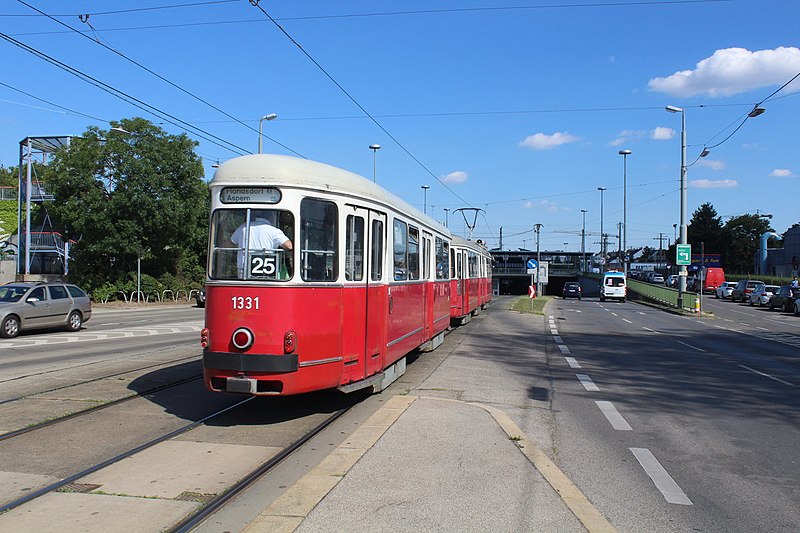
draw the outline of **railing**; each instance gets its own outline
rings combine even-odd
[[[17,200],[17,188],[8,186],[0,186],[0,200]]]
[[[649,300],[666,305],[678,309],[678,302],[679,290],[672,288],[628,279],[628,289]],[[683,292],[683,309],[696,310],[696,302],[699,296],[695,293],[691,292]]]

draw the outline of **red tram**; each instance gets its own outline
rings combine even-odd
[[[234,158],[219,167],[210,184],[212,196],[204,329],[201,333],[205,385],[211,390],[260,395],[290,395],[335,387],[347,392],[369,387],[380,391],[405,372],[405,355],[415,349],[432,350],[442,343],[445,331],[452,323],[465,323],[491,299],[491,257],[483,246],[452,235],[441,224],[361,176],[324,164],[294,157],[261,154]]]

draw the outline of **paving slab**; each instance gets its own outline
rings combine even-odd
[[[185,492],[205,494],[218,494],[279,452],[280,448],[183,441],[167,441],[81,479],[81,483],[101,485],[96,491],[130,496],[176,498]]]
[[[31,493],[35,491],[59,481],[57,477],[15,472],[0,472],[0,502],[7,503]]]
[[[159,533],[164,531],[165,525],[176,523],[199,507],[197,502],[123,497],[100,494],[70,493],[49,493],[19,508],[15,508],[0,516],[0,531],[15,532],[57,533],[72,532],[95,533]]]

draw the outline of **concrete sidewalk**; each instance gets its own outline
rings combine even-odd
[[[292,486],[245,528],[245,532],[337,532],[368,531],[372,533],[421,532],[608,532],[616,530],[546,456],[503,411],[483,404],[429,396],[397,395],[388,398],[383,407],[361,426],[322,463]]]

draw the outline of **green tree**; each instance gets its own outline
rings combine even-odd
[[[56,154],[46,179],[47,190],[57,199],[46,206],[55,226],[67,237],[76,241],[70,271],[70,276],[90,289],[109,283],[122,283],[130,272],[136,272],[137,258],[141,256],[142,272],[157,278],[168,272],[188,282],[200,282],[205,264],[209,202],[208,188],[204,181],[201,161],[193,151],[196,143],[184,135],[170,135],[143,118],[132,118],[111,124],[119,129],[104,130],[92,127]]]
[[[0,186],[9,187],[16,187],[18,183],[17,167],[5,167],[0,164]]]
[[[724,232],[723,263],[725,269],[729,272],[748,274],[754,272],[754,258],[760,244],[760,237],[764,232],[773,231],[768,220],[757,215],[743,215],[729,219],[723,228]]]
[[[700,253],[701,247],[701,242],[704,243],[704,249],[706,253],[721,253],[723,246],[723,227],[722,220],[714,208],[710,203],[704,203],[698,209],[694,211],[692,218],[687,228],[688,243],[692,246],[693,253]]]

